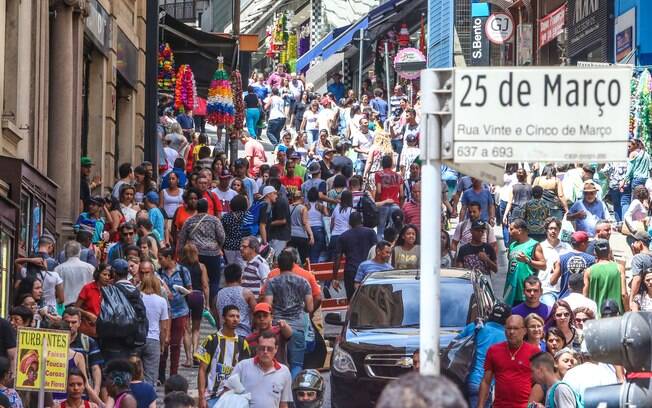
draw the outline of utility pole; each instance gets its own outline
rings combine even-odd
[[[232,70],[240,69],[239,68],[240,53],[239,46],[241,5],[240,0],[233,0],[232,7],[232,23],[233,37],[236,41],[235,45],[236,49],[233,55],[234,58],[232,62]],[[237,153],[238,139],[231,139],[231,134],[225,131],[221,134],[224,136],[224,149],[229,160],[233,163],[237,158]],[[241,83],[241,87],[245,86]]]
[[[158,1],[148,1],[146,11],[146,45],[145,68],[145,108],[144,141],[144,154],[145,160],[150,161],[153,165],[153,169],[155,176],[158,172],[158,149],[160,141],[156,132],[156,126],[158,118],[158,94],[157,90],[158,62],[158,42],[159,10]]]

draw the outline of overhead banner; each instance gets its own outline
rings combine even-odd
[[[40,389],[41,383],[44,376],[44,391],[52,391],[65,392],[67,388],[67,380],[69,337],[69,332],[64,331],[26,328],[20,328],[17,337],[17,352],[15,378],[15,388],[21,390],[36,391]],[[48,344],[44,348],[44,343]]]
[[[565,4],[542,18],[539,22],[539,39],[538,43],[540,48],[544,46],[559,36],[564,30],[566,18],[567,4]]]
[[[626,160],[629,116],[631,67],[592,68],[582,69],[571,67],[520,68],[502,67],[498,68],[456,68],[454,73],[453,158],[456,163],[537,161],[546,162],[602,162]]]
[[[614,2],[609,0],[568,0],[567,24],[568,44],[568,56],[572,58],[577,56],[579,60],[585,54],[591,50],[594,54],[601,53],[593,58],[602,58],[602,61],[606,61],[612,57],[608,51],[613,28],[610,18],[612,11]]]
[[[620,16],[616,17],[615,24],[615,59],[616,63],[626,63],[625,59],[633,52],[636,42],[636,32],[635,28],[636,20],[636,9],[632,8]]]

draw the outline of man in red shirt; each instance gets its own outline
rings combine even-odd
[[[495,396],[493,408],[522,408],[527,406],[531,388],[530,357],[540,352],[539,348],[523,341],[526,331],[523,316],[513,315],[506,320],[505,331],[507,341],[495,344],[488,349],[484,364],[485,373],[480,386],[477,407],[485,407],[493,378],[495,377]]]
[[[382,156],[381,162],[382,170],[375,174],[376,196],[376,204],[379,208],[379,217],[377,229],[377,235],[379,240],[383,239],[384,230],[388,221],[395,210],[400,210],[399,206],[403,199],[403,178],[396,172],[392,170],[393,166],[393,159],[391,155]]]
[[[296,163],[293,161],[288,161],[286,167],[286,172],[285,176],[280,177],[280,181],[286,188],[288,193],[288,197],[294,197],[294,193],[297,191],[301,191],[302,178],[296,175],[295,176],[295,171]]]
[[[245,156],[249,165],[249,169],[250,175],[254,178],[258,177],[257,176],[261,165],[267,162],[267,160],[263,145],[258,141],[249,136],[246,131],[241,131],[240,141],[244,146]]]

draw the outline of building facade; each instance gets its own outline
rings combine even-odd
[[[102,181],[92,193],[103,194],[109,191],[115,179],[117,166],[123,162],[140,163],[143,158],[144,132],[145,49],[146,0],[0,0],[0,219],[0,270],[3,280],[10,276],[13,260],[17,254],[28,254],[32,252],[40,234],[47,232],[58,238],[61,244],[73,235],[72,226],[80,212],[80,156],[90,156],[95,164],[91,176],[100,176]],[[7,282],[3,281],[0,290],[0,316],[8,299]]]

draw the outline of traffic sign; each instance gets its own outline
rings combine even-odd
[[[514,23],[510,14],[502,12],[491,14],[485,23],[485,34],[490,41],[495,44],[502,44],[509,41],[512,37],[514,33]]]
[[[505,67],[501,68],[457,68],[454,73],[453,146],[454,161],[458,163],[539,161],[544,162],[595,162],[622,161],[626,159],[626,143],[628,137],[631,67],[616,67],[583,69],[572,67],[520,68]]]

